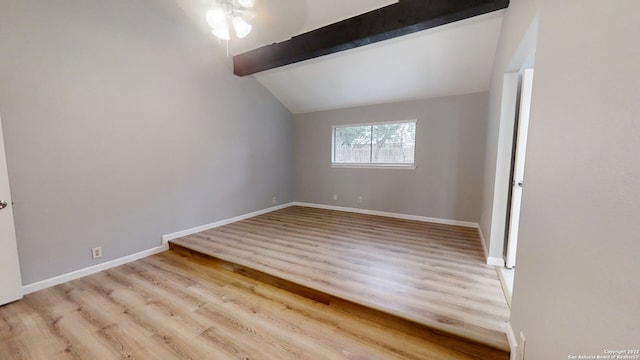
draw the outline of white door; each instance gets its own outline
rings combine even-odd
[[[512,193],[510,211],[508,238],[507,244],[506,267],[513,268],[516,263],[516,254],[520,217],[520,211],[522,194],[524,183],[524,176],[525,158],[529,121],[529,117],[531,100],[534,69],[526,69],[523,73],[522,80],[518,124],[516,138],[515,156],[513,172]]]
[[[19,264],[13,215],[6,161],[1,119],[0,120],[0,305],[8,303],[19,299],[23,296]]]

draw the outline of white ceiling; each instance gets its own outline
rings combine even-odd
[[[470,93],[488,90],[495,53],[502,22],[503,10],[362,47],[298,63],[252,75],[272,93],[293,113],[301,113],[373,104]],[[293,36],[397,2],[388,0],[257,0],[253,31],[246,39],[234,40],[229,44],[232,55],[275,42],[283,41]],[[208,29],[204,17],[205,8],[200,0],[175,0],[206,32]]]

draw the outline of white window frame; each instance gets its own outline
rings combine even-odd
[[[350,124],[332,125],[331,134],[331,145],[330,164],[331,168],[343,168],[376,169],[397,169],[412,170],[416,169],[416,157],[417,153],[414,148],[414,162],[409,164],[379,163],[335,163],[335,136],[336,128],[383,125],[403,123],[413,123],[415,126],[416,135],[417,137],[418,124],[416,119],[412,119],[408,120],[387,121],[379,122],[360,123]]]

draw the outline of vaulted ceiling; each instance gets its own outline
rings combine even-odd
[[[356,48],[252,74],[261,83],[293,113],[299,113],[424,98],[470,93],[488,90],[495,52],[502,22],[503,10],[482,15]],[[236,55],[277,42],[285,41],[295,36],[396,3],[388,0],[256,0],[256,18],[252,21],[254,28],[250,35],[241,40],[232,40],[229,44],[230,55]],[[206,10],[199,0],[176,0],[184,10],[204,31],[209,32],[203,17]],[[221,51],[225,51],[225,45],[221,44]]]

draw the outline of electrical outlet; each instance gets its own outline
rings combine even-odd
[[[526,342],[525,337],[522,331],[520,333],[520,343],[517,350],[517,359],[520,360],[524,360],[525,358],[525,346]]]
[[[275,196],[273,196],[271,202],[273,203],[271,204],[276,204],[277,200],[277,197]]]
[[[97,259],[102,257],[102,247],[96,247],[91,249],[93,259]]]
[[[333,200],[336,201],[338,200],[338,195],[337,194],[333,194]]]
[[[357,196],[357,202],[359,203],[363,203],[363,196],[359,195],[361,196]]]

